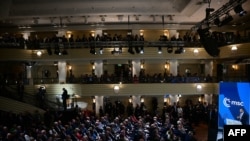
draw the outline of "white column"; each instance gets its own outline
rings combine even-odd
[[[177,103],[180,99],[181,98],[177,95],[171,95],[169,96],[170,102],[169,100],[170,105],[173,105],[173,103]]]
[[[132,30],[132,34],[134,35],[138,34],[136,35],[140,36],[140,30]]]
[[[208,61],[210,62],[205,62],[205,76],[208,74],[210,74],[210,76],[213,76],[213,61]]]
[[[101,105],[104,110],[103,103],[103,98],[105,97],[101,96],[95,96],[96,104],[95,111],[96,109],[96,113],[98,116],[100,107]]]
[[[208,104],[212,104],[213,95],[211,94],[205,94],[204,97],[204,102],[206,102]]]
[[[65,65],[67,65],[65,61],[59,61],[58,64],[58,75],[59,83],[66,83],[67,71],[67,66]]]
[[[178,61],[176,60],[170,60],[169,63],[170,66],[169,71],[173,76],[176,76],[178,72]]]
[[[59,30],[56,36],[59,37],[66,36],[66,31],[64,30]]]
[[[140,71],[140,67],[141,63],[140,60],[133,60],[132,63],[132,77],[135,75],[137,75],[138,78]]]
[[[27,79],[29,79],[29,85],[33,85],[32,72],[32,67],[30,66],[26,66],[26,71]]]
[[[141,96],[132,96],[132,102],[134,109],[138,103],[139,106],[140,104],[140,102]]]
[[[178,34],[177,30],[169,30],[169,38],[170,40],[173,36],[177,37],[178,36],[179,38],[179,34]]]
[[[30,32],[23,32],[25,33],[21,33],[23,34],[23,38],[26,40],[28,40],[29,36],[30,36]],[[24,47],[26,50],[27,48],[27,44],[25,42]]]
[[[94,62],[95,70],[95,76],[96,74],[99,79],[103,73],[103,61],[101,60],[96,61]]]
[[[95,38],[99,33],[99,36],[102,36],[103,32],[102,30],[95,30]]]

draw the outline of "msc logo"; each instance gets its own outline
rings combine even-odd
[[[231,105],[238,106],[244,106],[244,103],[239,101],[235,101],[230,99],[226,97],[223,99],[223,103],[225,107],[231,107]]]

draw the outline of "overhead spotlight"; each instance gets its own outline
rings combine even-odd
[[[111,50],[111,54],[116,55],[118,55],[122,53],[122,48],[114,48],[112,52]]]
[[[104,22],[105,22],[105,18],[103,17],[101,17],[101,21]]]
[[[160,47],[158,47],[158,54],[162,54],[162,48]]]
[[[101,21],[104,22],[105,22],[105,19],[106,15],[101,15],[100,18],[101,16]]]
[[[141,15],[135,15],[135,20],[138,21],[139,21],[139,16]]]
[[[140,52],[140,54],[144,54],[144,47],[141,47]]]
[[[122,51],[122,47],[119,47],[119,52],[121,55]]]
[[[134,52],[132,47],[129,47],[128,52],[131,54],[135,54],[135,52]]]
[[[240,16],[242,16],[246,15],[247,12],[243,9],[241,5],[238,5],[235,7],[234,8],[235,13],[239,15]]]
[[[233,19],[233,18],[230,14],[226,14],[226,15],[221,22],[221,26],[225,25],[232,21]]]
[[[172,53],[173,51],[173,47],[167,47],[167,51],[168,53]]]
[[[139,47],[135,47],[135,50],[138,55],[140,52],[140,51]]]
[[[221,27],[221,22],[219,17],[218,17],[214,19],[214,24],[219,27]]]
[[[210,13],[214,11],[216,9],[212,8],[206,8],[206,15],[205,19],[208,19],[210,15]]]
[[[156,16],[155,15],[151,15],[152,17],[153,22],[157,21],[156,20]]]
[[[48,55],[52,55],[52,52],[51,47],[48,47],[47,50]]]
[[[123,15],[117,15],[119,21],[122,21],[123,19]]]
[[[95,55],[96,53],[95,48],[91,48],[90,51],[90,53]]]
[[[25,65],[29,67],[31,67],[35,65],[37,63],[34,61],[30,61],[32,62],[25,62]]]
[[[179,54],[184,53],[184,51],[183,47],[177,47],[176,51],[175,49],[175,54]]]
[[[59,55],[61,55],[60,49],[59,48],[55,48],[54,53],[54,54]]]
[[[33,19],[33,24],[38,24],[39,23],[38,20],[40,18],[36,17],[34,18]]]
[[[66,49],[64,49],[61,54],[64,55],[68,55],[68,53]]]
[[[99,54],[103,54],[103,48],[100,48],[99,50]]]
[[[58,61],[54,61],[54,66],[57,66],[58,65]]]

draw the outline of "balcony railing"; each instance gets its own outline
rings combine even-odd
[[[218,78],[214,76],[209,79],[205,77],[198,77],[193,76],[187,77],[180,77],[174,76],[176,77],[161,77],[163,78],[145,77],[139,78],[136,80],[130,76],[130,78],[126,77],[107,77],[103,78],[95,77],[90,78],[88,77],[84,77],[66,78],[66,82],[64,83],[73,84],[108,84],[119,83],[121,82],[125,84],[134,83],[217,83],[222,81],[227,82],[249,82],[250,80],[250,79],[244,76],[240,77],[232,77]],[[59,82],[58,78],[32,78],[32,80],[30,79],[23,79],[23,83],[27,85],[32,83],[35,84],[58,84]],[[8,79],[6,80],[2,80],[1,86],[2,85],[13,85],[17,84],[20,80],[19,81],[12,79]]]
[[[202,47],[202,44],[198,41],[190,41],[178,40],[176,41],[96,41],[76,42],[44,42],[24,41],[20,42],[6,41],[0,41],[0,48],[16,48],[25,49],[23,48],[30,49],[39,49],[56,48],[56,47],[63,48],[89,48],[93,47],[104,48],[133,47]],[[219,48],[221,46],[239,43],[243,43],[250,42],[250,38],[248,37],[241,37],[240,39],[224,40],[222,41],[218,40],[218,44]]]

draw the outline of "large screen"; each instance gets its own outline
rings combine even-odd
[[[219,112],[218,127],[222,129],[224,125],[241,125],[241,123],[237,117],[238,116],[240,115],[240,108],[242,108],[248,116],[249,114],[250,108],[249,110],[250,104],[250,83],[232,82],[221,82],[219,86],[220,86],[219,91]],[[248,120],[248,125],[249,123],[249,118]]]

